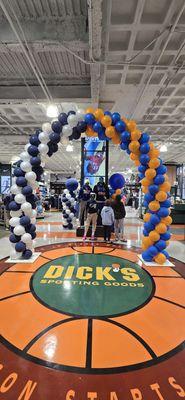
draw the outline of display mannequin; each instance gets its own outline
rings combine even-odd
[[[107,185],[105,184],[104,179],[103,177],[100,177],[98,183],[94,186],[94,190],[92,190],[96,193],[96,197],[98,205],[99,212],[98,219],[98,225],[100,225],[102,224],[101,217],[101,211],[105,203],[106,199],[110,198],[109,197],[109,189]]]
[[[79,216],[80,226],[84,225],[83,224],[83,222],[86,218],[87,211],[86,213],[87,202],[90,200],[90,193],[92,192],[92,188],[90,186],[89,181],[86,181],[85,183],[80,189],[78,197],[80,207],[79,208]]]

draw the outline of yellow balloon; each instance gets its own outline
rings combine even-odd
[[[155,211],[159,210],[160,206],[159,202],[155,200],[153,202],[152,200],[149,204],[149,208],[151,211]]]
[[[150,168],[146,170],[145,175],[147,179],[151,180],[156,176],[156,172],[155,169]]]
[[[156,225],[155,229],[159,234],[163,234],[166,233],[167,229],[167,228],[166,224],[165,224],[161,222],[160,223]]]
[[[145,213],[143,217],[144,222],[149,222],[151,215],[150,213]]]
[[[160,160],[157,158],[152,158],[149,162],[149,167],[153,169],[154,167],[154,169],[158,168],[160,164]]]
[[[152,240],[150,241],[157,242],[160,238],[160,237],[159,233],[155,230],[151,231],[149,234],[149,238]]]
[[[104,115],[101,120],[101,124],[106,128],[110,126],[111,126],[112,120],[110,116],[108,115]]]
[[[159,253],[154,259],[156,263],[163,265],[164,264],[166,260],[166,256],[162,253]]]
[[[167,193],[164,191],[160,190],[156,195],[155,197],[157,201],[163,202],[164,201],[167,199]]]
[[[104,116],[104,113],[102,109],[100,108],[99,108],[95,110],[94,115],[96,119],[96,120],[101,121],[101,120]]]

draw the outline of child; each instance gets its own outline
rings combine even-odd
[[[90,225],[92,221],[92,234],[91,239],[94,240],[94,237],[96,229],[98,213],[98,206],[96,200],[96,195],[95,193],[91,193],[90,195],[90,199],[87,203],[87,217],[85,223],[85,229],[84,233],[83,240],[86,240],[86,236]]]
[[[112,209],[110,200],[106,200],[105,205],[102,210],[101,212],[102,224],[104,228],[104,241],[106,241],[110,242],[111,234],[111,229],[114,222],[114,213]]]
[[[112,204],[112,207],[114,211],[115,223],[114,221],[115,236],[116,240],[122,240],[123,242],[127,242],[126,241],[123,237],[124,227],[124,219],[126,214],[125,207],[122,201],[121,200],[121,196],[119,195],[117,195],[115,200]]]

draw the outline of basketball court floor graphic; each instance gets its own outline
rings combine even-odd
[[[33,263],[6,264],[4,259],[0,263],[0,324],[1,328],[0,351],[0,399],[23,400],[95,400],[173,400],[185,398],[185,347],[183,342],[185,334],[185,285],[184,278],[185,264],[175,260],[175,267],[147,267],[139,261],[136,248],[127,249],[124,245],[104,244],[100,242],[93,243],[72,242],[45,246],[38,248],[42,255]]]

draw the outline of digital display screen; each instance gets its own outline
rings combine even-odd
[[[0,167],[0,193],[4,195],[8,194],[10,190],[11,184],[11,165],[7,164],[1,164]]]
[[[101,141],[97,138],[90,138],[85,140],[85,143],[83,149],[83,170],[84,180],[88,179],[90,183],[90,185],[94,185],[99,181],[99,177],[101,176],[105,178],[106,168],[106,143],[105,141]]]

